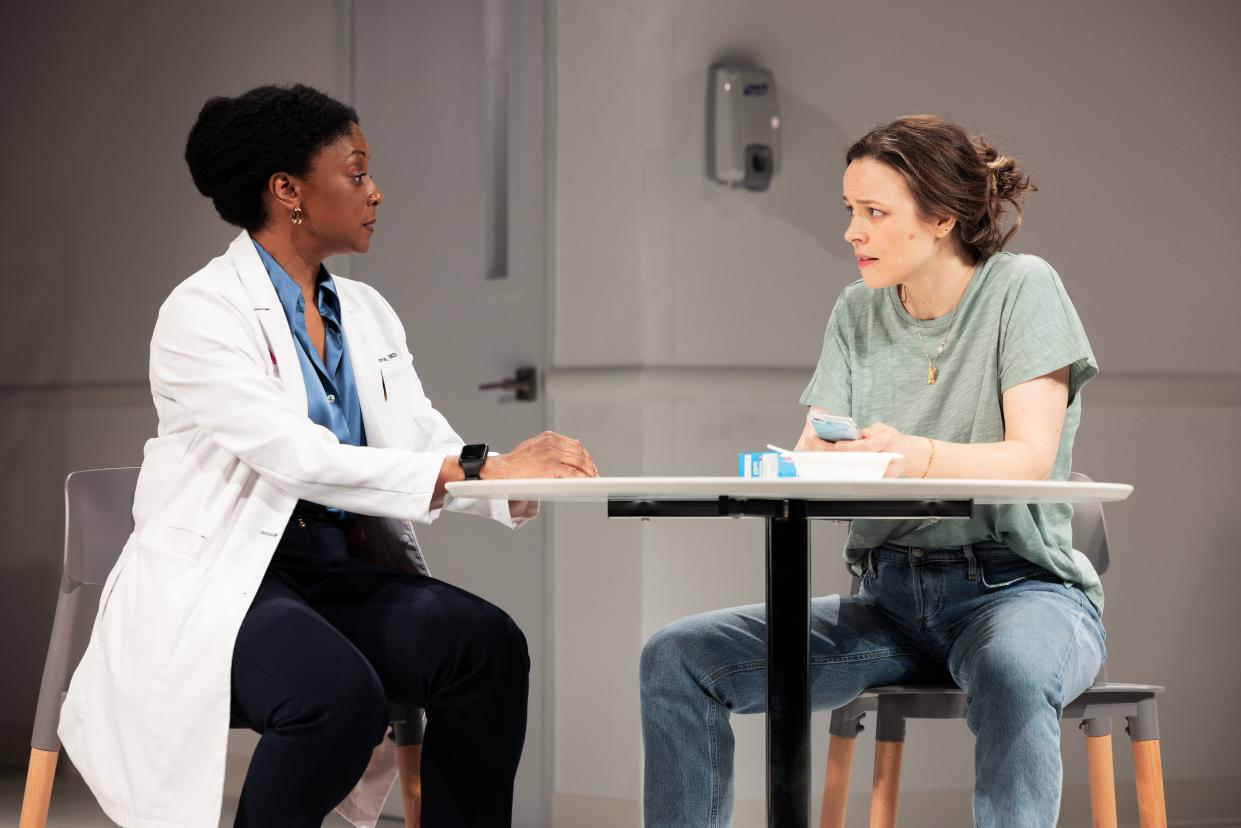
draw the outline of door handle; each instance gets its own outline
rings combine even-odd
[[[533,366],[524,366],[516,369],[515,376],[496,382],[483,383],[478,386],[478,390],[493,390],[497,389],[515,392],[515,399],[519,401],[535,401],[538,397],[538,385],[537,368]]]

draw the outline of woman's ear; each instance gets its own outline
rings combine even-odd
[[[301,205],[301,195],[298,183],[286,173],[278,172],[269,177],[267,189],[271,197],[284,209],[290,211]]]
[[[935,231],[937,238],[945,238],[950,234],[956,223],[955,217],[951,216],[943,216],[937,218],[935,224]]]

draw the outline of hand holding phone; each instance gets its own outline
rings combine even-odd
[[[819,411],[811,411],[807,418],[819,438],[829,442],[835,442],[860,439],[861,433],[852,417],[832,415]]]

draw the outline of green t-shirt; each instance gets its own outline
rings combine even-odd
[[[1069,400],[1051,480],[1066,480],[1070,472],[1073,441],[1080,421],[1082,387],[1099,372],[1083,326],[1056,272],[1045,261],[1033,255],[998,253],[980,263],[962,296],[934,386],[927,383],[928,366],[914,321],[901,304],[895,287],[872,291],[859,280],[842,291],[827,325],[821,358],[800,402],[854,418],[861,427],[880,420],[907,434],[960,443],[990,443],[1004,440],[1003,391],[1069,365]],[[886,543],[931,548],[993,541],[1005,544],[1020,555],[1084,589],[1091,601],[1102,611],[1103,594],[1098,575],[1087,558],[1072,548],[1071,507],[1067,504],[977,506],[973,520],[853,521],[844,556],[857,573],[866,550]],[[949,324],[951,313],[935,320],[920,320],[927,351],[933,356]]]

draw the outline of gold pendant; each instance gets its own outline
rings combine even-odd
[[[938,371],[934,365],[928,365],[927,385],[932,385],[936,383]]]

